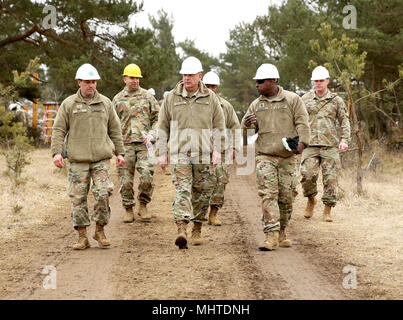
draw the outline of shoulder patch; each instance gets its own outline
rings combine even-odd
[[[180,101],[182,102],[178,102],[174,103],[174,106],[185,105],[188,103],[185,101]]]
[[[285,109],[287,108],[287,105],[278,105],[280,106],[276,106],[275,105],[274,110]]]
[[[260,111],[268,109],[267,108],[265,104],[265,102],[264,104],[263,102],[259,104],[256,110],[256,111]]]

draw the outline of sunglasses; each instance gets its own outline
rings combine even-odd
[[[276,81],[276,79],[258,79],[260,80],[256,80],[257,85],[258,84],[262,84],[267,80],[272,81]]]

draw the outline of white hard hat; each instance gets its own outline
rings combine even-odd
[[[149,90],[147,91],[153,95],[157,94],[156,93],[154,89],[153,88],[149,88],[151,89],[147,89]]]
[[[209,72],[208,72],[204,75],[203,80],[204,84],[217,85],[217,86],[220,85],[220,81],[219,77],[215,72],[211,71]]]
[[[168,95],[169,91],[165,91],[163,94],[163,98],[164,98]]]
[[[94,67],[90,64],[87,63],[82,65],[77,70],[75,79],[78,80],[100,80],[100,77],[95,67]]]
[[[199,73],[203,71],[201,62],[200,61],[200,60],[195,57],[192,56],[187,58],[183,61],[182,66],[180,72],[180,74],[195,74]]]
[[[321,66],[317,66],[312,72],[312,75],[311,80],[322,80],[330,78],[329,72],[328,71],[325,67]]]
[[[15,103],[11,103],[8,108],[9,108],[10,111],[14,109],[15,109],[19,110],[21,106],[19,105],[21,104]]]
[[[255,76],[253,79],[254,80],[273,79],[277,79],[280,78],[279,75],[277,68],[272,64],[264,63],[266,64],[263,64],[258,68]]]

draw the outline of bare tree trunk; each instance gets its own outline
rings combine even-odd
[[[357,171],[357,194],[362,196],[363,192],[362,179],[363,179],[362,166],[362,159],[363,149],[360,134],[359,125],[358,121],[354,102],[352,100],[352,96],[349,92],[348,98],[348,102],[350,113],[350,117],[352,121],[352,126],[354,135],[356,136],[358,152]]]

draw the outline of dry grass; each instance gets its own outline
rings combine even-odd
[[[31,153],[31,164],[26,167],[23,172],[23,177],[27,177],[27,182],[19,187],[13,193],[12,182],[4,173],[6,169],[5,159],[0,157],[0,236],[12,237],[20,226],[34,226],[42,223],[59,212],[58,207],[69,204],[68,198],[66,193],[67,179],[64,173],[58,169],[54,167],[50,153],[48,149],[38,149]]]
[[[342,267],[348,264],[355,266],[357,270],[358,282],[357,290],[364,296],[371,299],[403,299],[403,275],[401,271],[403,263],[403,172],[403,160],[399,154],[382,154],[379,158],[382,167],[375,173],[369,170],[363,180],[364,196],[357,196],[356,189],[356,169],[348,168],[344,169],[339,183],[344,195],[332,212],[335,219],[333,223],[321,222],[323,205],[319,200],[312,220],[306,220],[302,215],[306,200],[300,194],[295,205],[299,207],[294,220],[294,227],[301,232],[300,241],[313,243],[318,247],[317,251],[326,259],[336,262],[340,267],[340,274],[342,274]],[[322,194],[321,188],[318,197],[318,201]],[[371,155],[366,155],[367,160]]]
[[[358,280],[358,290],[362,296],[372,299],[403,299],[403,276],[401,269],[403,262],[403,230],[402,226],[403,216],[403,160],[399,154],[380,154],[379,159],[381,164],[376,173],[369,171],[364,178],[365,195],[358,197],[355,192],[355,168],[344,169],[339,183],[344,192],[344,196],[332,212],[335,218],[333,223],[321,222],[321,212],[324,206],[319,202],[311,220],[306,220],[303,216],[305,201],[301,194],[301,186],[295,205],[295,210],[291,226],[293,231],[290,236],[305,247],[311,244],[315,249],[312,259],[321,259],[322,263],[329,261],[339,266],[339,277],[342,277],[342,267],[348,264],[353,265],[357,268]],[[21,230],[28,230],[40,225],[45,225],[49,221],[62,221],[61,219],[70,219],[69,212],[66,207],[70,205],[66,190],[67,178],[65,174],[53,166],[49,149],[37,149],[32,154],[32,162],[22,174],[28,178],[27,183],[17,189],[16,193],[12,192],[10,179],[2,174],[6,169],[4,158],[0,158],[0,242],[9,244],[17,237],[21,238]],[[14,264],[13,257],[9,255],[6,268],[18,268],[18,263],[24,263],[17,259]],[[366,155],[364,166],[368,163],[370,155]],[[323,193],[320,188],[319,197]]]

